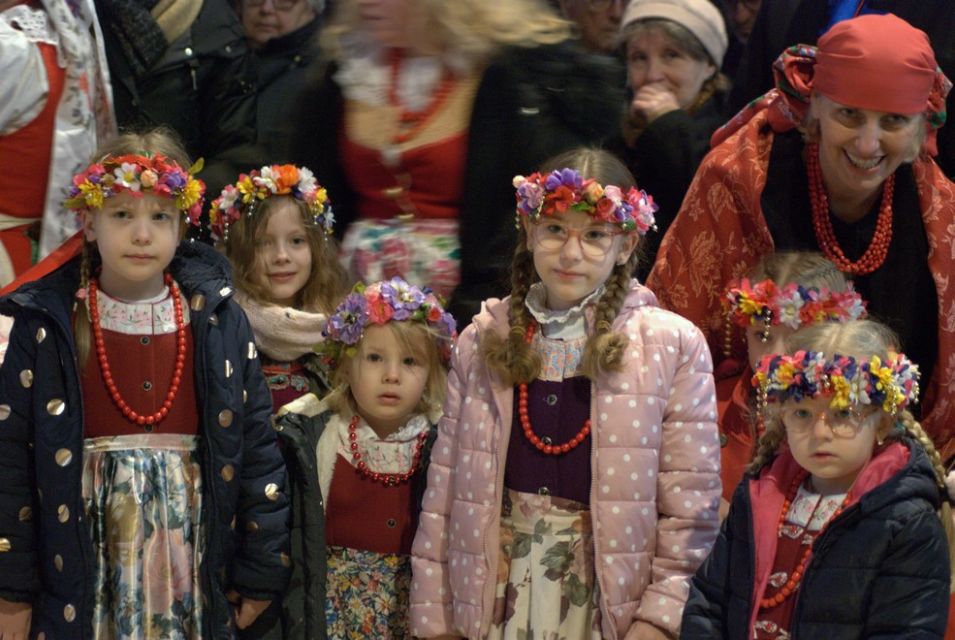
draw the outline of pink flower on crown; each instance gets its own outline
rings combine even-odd
[[[386,323],[394,316],[394,308],[383,298],[378,290],[366,290],[366,297],[368,304],[368,312],[371,323],[381,325]]]

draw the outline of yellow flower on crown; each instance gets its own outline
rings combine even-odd
[[[236,183],[236,188],[242,195],[242,202],[246,204],[252,201],[253,198],[257,195],[255,186],[252,181],[251,177],[244,175]]]
[[[184,211],[190,209],[199,199],[202,195],[203,187],[198,181],[190,177],[187,181],[185,186],[180,193],[176,197],[176,204],[177,208]]]
[[[87,207],[92,208],[102,208],[104,201],[104,197],[103,192],[99,185],[95,185],[87,179],[78,185],[80,196]]]
[[[328,199],[327,190],[323,187],[318,189],[315,195],[315,202],[320,208],[324,206]]]
[[[741,292],[738,305],[740,312],[753,318],[761,313],[763,310],[764,305],[760,302]]]
[[[777,378],[779,383],[787,385],[791,384],[796,371],[794,364],[790,362],[785,362],[779,365],[777,372]]]
[[[829,380],[833,395],[830,402],[830,406],[837,409],[847,409],[850,405],[850,383],[844,376],[831,376]]]
[[[584,194],[588,202],[595,203],[604,195],[604,189],[600,184],[595,181],[589,181],[584,186]]]

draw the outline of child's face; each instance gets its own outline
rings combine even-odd
[[[781,354],[786,353],[784,343],[787,337],[793,333],[793,329],[785,325],[774,325],[769,327],[767,342],[762,341],[764,326],[761,321],[756,324],[747,326],[746,332],[748,359],[752,369],[756,370],[763,356],[771,354]]]
[[[791,453],[799,465],[811,474],[814,490],[826,494],[844,493],[848,491],[858,474],[872,456],[881,422],[882,414],[880,409],[865,405],[850,405],[850,409],[840,410],[829,407],[830,398],[825,396],[814,398],[805,398],[799,401],[789,400],[782,406],[782,419],[786,429],[787,440]]]
[[[387,325],[371,325],[365,329],[358,353],[349,363],[348,382],[359,413],[380,436],[388,435],[403,426],[414,413],[424,393],[430,372],[428,363],[422,361],[403,344]]]
[[[596,222],[587,214],[575,211],[569,211],[559,216],[545,216],[537,223],[525,222],[528,249],[532,251],[535,268],[547,292],[547,305],[552,309],[567,309],[576,305],[603,284],[610,275],[615,265],[626,263],[639,240],[635,234],[621,235],[612,225]],[[566,241],[560,244],[557,238],[566,236]]]
[[[102,259],[101,286],[110,295],[128,300],[139,300],[158,295],[164,286],[163,273],[173,258],[180,239],[181,214],[171,199],[149,194],[136,197],[126,191],[105,200],[102,208],[84,216],[84,230],[86,239],[95,243]]]
[[[306,230],[299,208],[292,202],[285,199],[275,204],[265,226],[256,240],[256,255],[258,262],[255,280],[269,292],[271,301],[276,304],[284,306],[294,306],[296,296],[308,282],[311,275],[313,257]]]

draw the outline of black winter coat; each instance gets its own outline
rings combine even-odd
[[[73,260],[39,281],[29,283],[0,300],[0,312],[15,317],[7,354],[0,370],[0,538],[6,548],[0,555],[0,598],[33,603],[32,638],[42,631],[46,638],[59,640],[91,638],[93,552],[81,497],[83,437],[83,404],[70,320],[78,282],[78,260]],[[228,263],[212,249],[198,243],[181,245],[169,269],[190,302],[201,439],[200,459],[203,473],[203,514],[207,538],[205,557],[200,572],[207,607],[202,638],[232,638],[234,623],[224,593],[231,588],[253,599],[276,599],[284,592],[288,579],[288,501],[284,494],[285,468],[270,421],[271,399],[261,371],[246,316],[232,299]],[[226,481],[220,472],[227,463],[234,467],[234,479]],[[54,566],[54,554],[63,559]]]
[[[942,638],[947,620],[950,575],[947,542],[938,513],[941,498],[927,454],[915,440],[904,439],[912,455],[903,469],[869,492],[834,519],[813,545],[813,555],[799,588],[790,631],[793,640],[919,639]],[[754,546],[750,482],[758,482],[748,473],[734,494],[730,509],[712,552],[693,578],[682,622],[681,639],[748,640],[754,593]],[[792,479],[783,478],[786,487]]]
[[[460,208],[461,281],[448,306],[461,328],[469,324],[484,299],[505,295],[510,289],[509,272],[516,236],[514,229],[515,199],[512,178],[518,174],[525,175],[537,170],[542,162],[559,153],[581,146],[599,146],[619,131],[625,73],[617,60],[585,53],[570,40],[560,44],[507,48],[485,69],[475,97],[469,128],[463,192]],[[303,109],[296,121],[300,126],[291,153],[292,161],[310,167],[335,203],[336,232],[341,233],[356,219],[354,190],[348,184],[340,163],[339,133],[343,112],[343,97],[333,78],[334,64],[326,64],[302,99]]]
[[[288,470],[287,494],[291,505],[292,521],[291,534],[292,578],[281,608],[273,607],[242,638],[270,640],[323,640],[327,639],[325,610],[327,571],[325,533],[325,506],[319,482],[319,462],[316,455],[318,443],[333,413],[312,394],[308,394],[288,405],[276,419],[276,426],[285,456]],[[417,482],[416,508],[418,512],[425,487],[431,449],[438,432],[433,425],[422,452],[422,465],[411,482]]]

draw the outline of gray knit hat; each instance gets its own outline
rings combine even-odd
[[[721,66],[728,43],[723,17],[717,7],[708,0],[631,0],[625,12],[621,25],[622,33],[630,23],[640,20],[654,18],[668,19],[684,27],[697,38],[711,57],[717,67]]]

